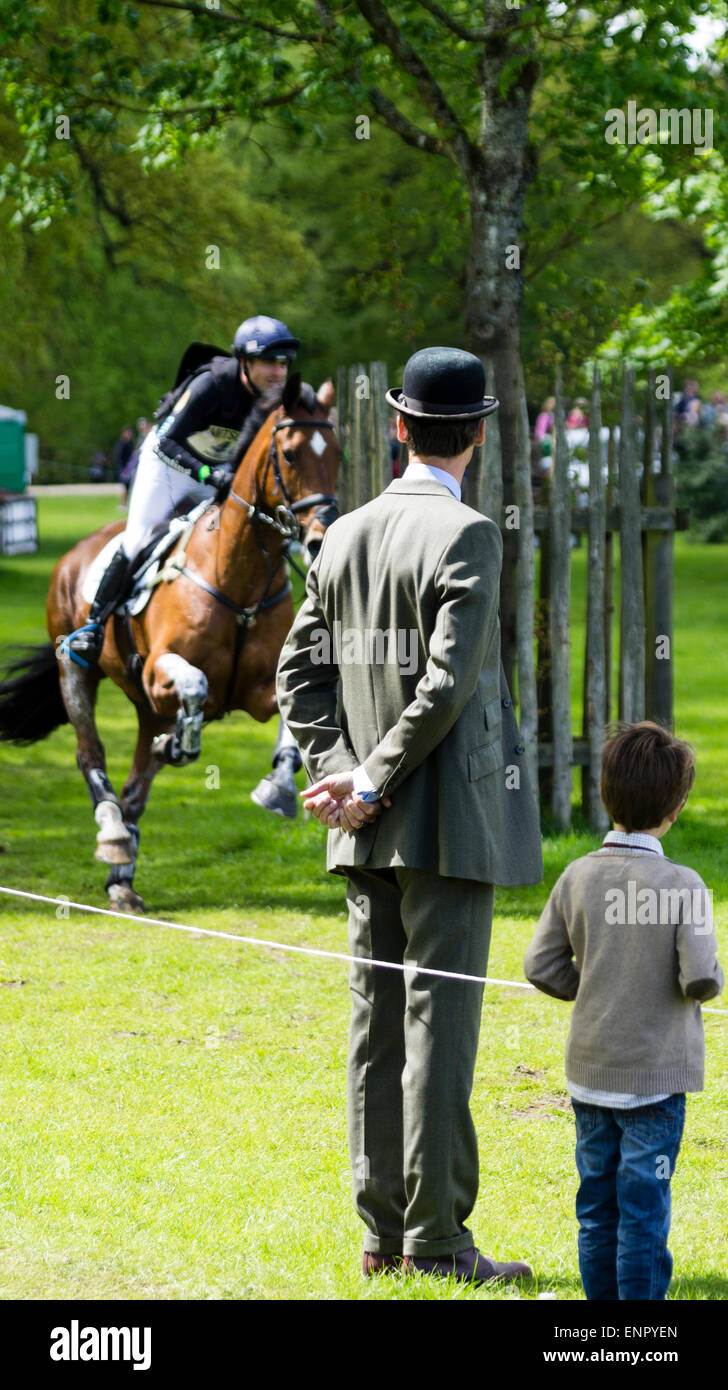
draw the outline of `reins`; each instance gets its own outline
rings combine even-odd
[[[267,461],[260,491],[264,492],[269,470],[272,462],[276,482],[285,500],[285,505],[276,506],[274,517],[262,510],[259,506],[240,497],[231,486],[228,496],[247,510],[249,520],[259,520],[291,539],[297,539],[300,533],[300,525],[296,519],[296,513],[316,507],[338,506],[337,494],[321,493],[309,494],[294,502],[285,486],[281,472],[277,444],[277,434],[281,429],[293,427],[334,428],[333,422],[326,420],[302,420],[287,417],[273,426]]]
[[[336,494],[320,493],[310,494],[294,502],[286,489],[281,472],[276,436],[280,430],[294,426],[334,429],[333,422],[326,420],[303,420],[286,418],[273,426],[267,460],[261,484],[258,489],[258,500],[264,494],[269,470],[272,464],[276,483],[286,502],[278,505],[273,515],[262,509],[258,501],[251,503],[230,488],[227,496],[247,511],[247,520],[253,523],[255,539],[269,566],[268,579],[261,598],[253,605],[245,607],[237,604],[220,590],[185,565],[179,572],[235,613],[237,622],[236,639],[230,676],[223,706],[216,718],[221,718],[230,711],[237,675],[238,666],[248,629],[255,624],[258,614],[273,606],[291,593],[292,586],[289,579],[281,590],[269,597],[270,588],[284,563],[291,563],[298,573],[302,573],[289,554],[290,544],[300,536],[300,525],[296,513],[316,507],[337,508]],[[256,521],[265,524],[285,539],[279,563],[272,567],[268,552],[255,527]]]

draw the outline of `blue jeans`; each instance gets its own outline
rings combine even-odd
[[[665,1300],[672,1272],[672,1258],[666,1244],[670,1225],[670,1181],[676,1164],[685,1118],[685,1095],[681,1093],[655,1104],[630,1110],[608,1109],[571,1100],[576,1120],[576,1162],[581,1181],[575,1202],[579,1225],[578,1248],[581,1275],[587,1300]]]

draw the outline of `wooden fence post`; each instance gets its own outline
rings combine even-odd
[[[605,686],[605,717],[607,724],[611,720],[612,714],[613,625],[615,608],[614,593],[614,533],[610,528],[605,534],[605,561],[604,584],[605,599],[604,616]],[[606,504],[607,512],[614,505],[616,496],[616,455],[615,426],[610,425],[607,452],[607,471]]]
[[[370,499],[378,496],[391,481],[391,458],[388,429],[388,409],[385,397],[387,373],[385,362],[376,361],[369,364],[369,434],[370,452],[369,459]]]
[[[553,744],[553,700],[551,674],[551,654],[550,641],[551,543],[547,520],[547,525],[539,529],[539,591],[535,614],[535,634],[537,642],[537,660],[536,667],[539,747]],[[542,806],[551,805],[553,782],[552,761],[539,761],[539,795]],[[540,507],[548,519],[550,515],[551,479],[546,475],[542,481]]]
[[[555,829],[559,831],[569,830],[571,817],[572,764],[573,748],[571,724],[570,670],[570,564],[571,501],[560,367],[558,368],[556,390],[552,497],[550,516],[551,563],[550,606],[551,672],[553,698],[553,778],[552,805]]]
[[[518,693],[518,717],[522,740],[526,750],[524,759],[529,782],[534,795],[538,786],[538,708],[534,651],[535,562],[534,553],[534,525],[530,454],[530,435],[523,373],[521,367],[519,383],[519,407],[517,421],[517,445],[515,465],[515,494],[518,511],[518,542],[516,612]]]
[[[634,441],[633,393],[635,372],[624,365],[622,379],[622,404],[620,428],[619,472],[620,546],[621,581],[620,668],[619,718],[629,723],[642,720],[644,716],[645,660],[644,592],[643,585],[641,529],[641,509]]]
[[[674,530],[648,531],[644,534],[644,575],[645,593],[646,665],[645,705],[647,717],[673,728],[673,603]],[[645,476],[645,504],[661,506],[672,510],[674,506],[674,480],[672,466],[672,385],[669,373],[662,376],[663,389],[661,419],[661,457],[659,474],[654,473],[651,460]],[[648,390],[654,397],[655,381],[651,372]]]
[[[336,414],[337,434],[342,450],[342,458],[338,483],[339,506],[341,515],[351,510],[351,482],[352,456],[349,423],[348,392],[349,373],[346,367],[340,366],[337,371],[336,398]]]
[[[497,410],[486,419],[486,435],[484,449],[480,451],[483,456],[479,496],[477,508],[500,525],[502,520],[503,490],[499,420]],[[494,370],[490,365],[486,371],[486,394],[494,395]]]
[[[368,465],[369,451],[369,409],[365,394],[368,378],[364,365],[358,362],[349,369],[349,413],[351,446],[353,467],[352,472],[352,485],[350,501],[351,508],[357,508],[369,499],[369,469]]]
[[[604,829],[610,824],[599,793],[602,742],[606,717],[605,603],[605,507],[601,441],[601,407],[599,373],[595,364],[593,379],[589,426],[589,491],[588,574],[586,652],[583,700],[583,733],[588,743],[588,761],[582,773],[582,805],[589,824],[595,829]]]

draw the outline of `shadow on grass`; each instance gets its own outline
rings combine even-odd
[[[728,1281],[721,1274],[709,1272],[698,1276],[678,1276],[673,1279],[670,1289],[668,1302],[690,1301],[725,1301],[728,1297]],[[546,1295],[555,1295],[555,1301],[575,1301],[584,1299],[583,1285],[578,1277],[556,1277],[534,1281],[524,1281],[522,1287],[524,1295],[533,1298]]]
[[[507,1285],[473,1284],[433,1274],[420,1274],[415,1278],[403,1272],[374,1275],[366,1295],[383,1296],[400,1301],[488,1301],[499,1302],[538,1301],[584,1301],[583,1289],[579,1277],[546,1279],[534,1278],[519,1279]]]
[[[670,1291],[670,1301],[686,1301],[690,1300],[705,1301],[724,1301],[728,1299],[728,1280],[719,1273],[707,1273],[699,1276],[676,1276],[673,1280]]]
[[[556,1276],[550,1277],[542,1277],[537,1280],[529,1280],[524,1282],[522,1286],[525,1295],[534,1300],[539,1298],[545,1301],[552,1296],[555,1301],[584,1301],[584,1293],[582,1283],[578,1276]]]
[[[672,1280],[668,1302],[695,1301],[725,1301],[728,1297],[728,1281],[721,1274],[708,1272],[702,1275],[692,1277],[679,1275]],[[555,1301],[584,1301],[584,1291],[580,1278],[556,1276],[552,1278],[525,1281],[518,1286],[526,1297],[534,1299],[548,1295],[555,1295]]]

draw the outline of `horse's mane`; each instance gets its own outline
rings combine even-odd
[[[281,405],[286,383],[272,387],[269,391],[257,398],[249,415],[243,425],[231,456],[231,463],[237,467],[270,414]],[[315,390],[310,383],[301,382],[297,404],[308,414],[314,415],[321,410],[321,404],[318,400]]]

